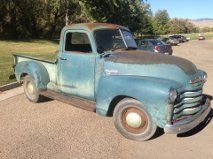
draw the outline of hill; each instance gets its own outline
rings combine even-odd
[[[209,27],[213,27],[213,18],[204,18],[200,19],[191,19],[190,21],[197,26],[201,28],[206,27],[206,26]]]

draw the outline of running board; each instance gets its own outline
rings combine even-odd
[[[43,91],[39,93],[44,96],[52,99],[57,100],[62,102],[76,107],[79,108],[89,111],[91,111],[95,112],[96,108],[96,103],[93,101],[78,97],[70,95],[69,95],[62,93],[54,92],[56,91],[46,90],[48,91]]]

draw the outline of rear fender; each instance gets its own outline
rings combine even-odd
[[[19,63],[18,63],[15,68],[15,75],[18,82],[22,81],[21,80],[21,77],[25,74],[27,74],[34,78],[36,85],[39,90],[43,90],[47,89],[47,85],[50,81],[49,75],[46,69],[41,63],[34,61],[24,61]]]

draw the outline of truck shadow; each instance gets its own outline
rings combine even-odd
[[[41,98],[41,102],[40,100],[39,103],[44,103],[49,102],[55,100],[50,98],[49,98],[45,96],[41,96],[42,100]]]
[[[213,117],[213,109],[211,109],[210,113],[208,115],[205,120],[198,125],[198,126],[187,132],[186,133],[178,134],[177,137],[189,137],[194,135],[198,133],[204,129],[211,121]],[[210,95],[206,95],[205,93],[206,98],[207,96],[212,102],[213,97]]]
[[[186,133],[178,134],[177,137],[189,137],[198,133],[204,129],[211,121],[213,116],[213,109],[211,109],[210,113],[208,115],[205,120],[198,125],[198,126],[187,132]]]
[[[213,110],[212,108],[210,112],[204,121],[202,122],[196,127],[189,131],[185,133],[179,134],[177,134],[177,137],[189,137],[194,135],[198,133],[204,129],[211,121],[213,117]],[[152,140],[159,137],[164,134],[164,130],[163,129],[158,127],[158,128],[155,134],[151,139]],[[213,97],[210,95],[206,95],[206,94],[204,95],[212,101],[213,99]]]

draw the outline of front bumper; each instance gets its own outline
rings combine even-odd
[[[184,123],[184,125],[181,121],[174,123],[176,124],[166,124],[166,126],[164,128],[164,132],[170,134],[177,134],[186,132],[192,129],[198,125],[203,121],[204,121],[207,116],[211,110],[211,106],[210,105],[211,103],[209,99],[208,98],[203,106],[202,104],[202,109],[199,113],[195,115],[195,119],[192,121],[187,122],[189,123]]]

